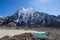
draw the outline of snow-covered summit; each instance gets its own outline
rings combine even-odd
[[[20,7],[18,11],[20,15],[22,13],[26,14],[30,14],[36,12],[32,7],[28,8],[24,9],[26,8],[21,7],[21,9]]]
[[[28,19],[29,21],[30,16],[32,20],[33,18],[33,14],[37,11],[35,10],[31,7],[30,8],[26,8],[20,7],[22,8],[19,8],[17,15],[18,13],[18,20],[23,21],[26,23]]]

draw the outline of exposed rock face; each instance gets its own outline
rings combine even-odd
[[[9,36],[6,36],[0,39],[1,40],[48,40],[44,38],[41,38],[35,37],[30,33],[24,33],[24,34],[12,36],[13,37]]]

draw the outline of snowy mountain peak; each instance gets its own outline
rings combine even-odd
[[[32,7],[28,8],[27,8],[22,7],[18,9],[21,10],[29,10],[27,9],[32,10],[34,9]]]
[[[24,10],[26,9],[22,7],[20,8],[18,9],[20,10]]]
[[[28,17],[32,16],[33,19],[33,15],[36,11],[31,7],[29,8],[25,8],[21,7],[18,11],[18,17],[20,18],[22,16],[24,21],[28,20]]]
[[[20,9],[19,7],[19,11],[18,9],[19,13],[24,13],[31,12],[35,12],[35,11],[32,7],[28,8],[25,8],[21,7]]]

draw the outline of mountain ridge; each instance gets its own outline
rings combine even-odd
[[[19,10],[12,15],[11,16],[7,16],[2,24],[3,25],[5,25],[11,22],[17,23],[15,24],[18,26],[27,26],[25,25],[30,26],[37,26],[37,25],[49,27],[51,27],[49,26],[53,27],[51,26],[58,27],[60,26],[59,23],[60,25],[60,19],[59,18],[60,16],[58,16],[50,15],[46,13],[40,12],[37,11],[32,8],[26,8],[26,9],[22,7],[23,8],[17,9]]]

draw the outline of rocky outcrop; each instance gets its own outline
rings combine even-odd
[[[47,35],[50,40],[60,40],[60,32],[58,30],[58,33],[55,29],[53,32],[53,30],[45,33],[47,34]]]

